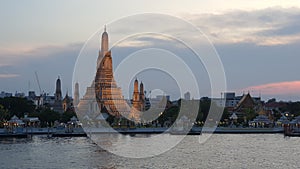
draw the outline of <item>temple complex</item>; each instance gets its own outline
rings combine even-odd
[[[106,113],[114,117],[120,121],[126,118],[132,120],[136,122],[140,122],[140,117],[141,111],[145,111],[145,102],[144,87],[142,82],[140,85],[140,91],[139,88],[137,79],[134,84],[134,90],[132,104],[132,109],[125,98],[123,97],[121,88],[117,84],[114,78],[113,69],[112,57],[112,53],[109,49],[108,41],[109,41],[105,26],[101,39],[101,45],[97,61],[96,74],[95,78],[91,86],[87,88],[87,91],[83,97],[79,102],[78,107],[79,112],[84,116],[88,115],[90,119],[95,117],[102,113]],[[95,108],[95,104],[97,104],[99,108]]]

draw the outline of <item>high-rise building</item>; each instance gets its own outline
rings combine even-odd
[[[186,92],[184,95],[184,99],[187,100],[191,100],[191,96],[190,92]]]

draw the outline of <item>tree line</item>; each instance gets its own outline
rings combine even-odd
[[[42,127],[45,127],[49,125],[52,125],[55,121],[64,122],[64,123],[69,121],[71,117],[75,116],[76,118],[76,113],[72,110],[68,110],[62,114],[53,110],[49,107],[45,106],[37,109],[33,102],[25,98],[15,97],[6,97],[4,98],[0,98],[0,122],[1,124],[9,120],[15,115],[20,118],[24,117],[25,113],[26,114],[30,117],[38,117],[40,121]]]

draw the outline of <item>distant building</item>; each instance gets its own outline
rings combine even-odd
[[[229,92],[222,94],[222,98],[214,98],[210,99],[218,106],[221,107],[221,106],[227,109],[227,111],[233,115],[237,116],[239,121],[243,121],[246,122],[248,113],[258,113],[265,112],[265,115],[270,118],[271,121],[272,119],[272,111],[270,111],[264,108],[260,97],[253,97],[249,94],[251,93],[244,94],[241,96],[236,96],[234,92]],[[207,98],[201,98],[201,100],[208,99],[209,101],[209,98],[205,97]],[[260,111],[263,110],[265,111]]]
[[[221,107],[232,108],[241,100],[242,96],[235,96],[235,93],[233,92],[226,92],[225,91],[224,96],[222,92],[221,98],[215,98],[211,99],[217,104],[217,106]]]
[[[184,99],[187,100],[191,100],[191,96],[190,92],[186,92],[184,95]]]
[[[93,119],[99,116],[100,112],[101,113],[97,102],[96,100],[94,83],[92,83],[92,85],[88,87],[87,87],[85,95],[81,98],[79,102],[77,107],[75,107],[76,112],[80,119],[83,120],[89,119]]]
[[[138,80],[136,79],[134,83],[134,89],[132,99],[132,107],[138,111],[145,111],[145,103],[146,103],[144,91],[144,87],[142,81],[140,84],[140,89],[139,91],[138,84]]]
[[[67,92],[63,100],[62,101],[62,106],[64,111],[73,110],[73,99],[72,98],[68,96],[68,92]]]
[[[28,97],[26,98],[31,99],[32,99],[32,100],[36,98],[36,96],[35,91],[29,91],[28,93]]]
[[[44,100],[42,96],[37,96],[35,93],[35,91],[29,91],[28,94],[27,98],[26,96],[27,100],[28,100],[32,101],[36,107],[40,107],[44,105],[44,101],[42,100]]]
[[[244,93],[242,96],[236,96],[234,92],[225,92],[224,94],[223,92],[221,98],[212,98],[212,100],[218,105],[216,106],[223,107],[224,107],[228,109],[229,110],[233,110],[236,106],[242,99],[245,95]],[[259,97],[250,97],[256,102],[261,102],[261,98]]]
[[[61,86],[61,81],[59,76],[56,82],[56,86],[55,95],[54,94],[55,98],[54,102],[51,106],[53,110],[58,112],[63,113],[64,110],[63,109],[62,95]]]
[[[251,111],[258,112],[261,108],[262,107],[260,99],[254,98],[251,97],[250,93],[246,94],[244,94],[242,98],[235,107],[234,106],[233,112],[235,112],[240,119],[243,118],[245,120],[246,117],[250,110]]]
[[[0,98],[11,97],[14,95],[12,93],[8,93],[3,91],[0,93]]]
[[[52,96],[45,94],[44,95],[43,94],[41,98],[42,100],[42,105],[45,106],[50,106],[50,108],[53,104],[54,106],[55,100],[55,96],[52,95]]]
[[[24,98],[25,97],[25,93],[19,92],[21,93],[17,92],[16,92],[14,96],[17,97]]]

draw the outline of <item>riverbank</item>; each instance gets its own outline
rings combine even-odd
[[[187,131],[165,128],[119,128],[115,129],[111,128],[77,128],[70,130],[66,129],[46,128],[25,128],[15,133],[5,131],[4,129],[0,130],[0,137],[18,137],[23,138],[29,135],[47,135],[51,137],[86,137],[93,134],[116,134],[118,133],[126,135],[143,134],[160,134],[162,133],[176,135],[200,135],[203,133],[226,134],[264,134],[281,133],[285,132],[283,128],[233,128],[223,127],[211,128],[193,127],[191,130]]]

